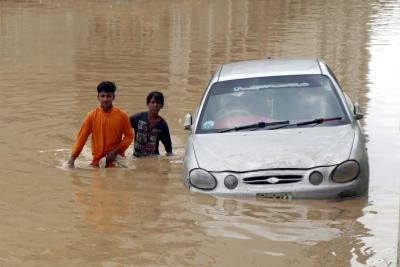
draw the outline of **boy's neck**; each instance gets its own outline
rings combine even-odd
[[[101,107],[104,112],[107,112],[112,111],[110,110],[114,107],[112,105],[109,107]]]
[[[148,112],[148,118],[151,119],[155,119],[159,117],[158,113],[154,113]]]

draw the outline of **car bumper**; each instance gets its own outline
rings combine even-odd
[[[356,179],[346,183],[335,183],[330,177],[331,173],[335,166],[325,166],[306,170],[300,169],[274,170],[270,170],[247,172],[238,173],[228,172],[210,172],[215,178],[217,182],[217,186],[211,190],[203,190],[195,188],[188,183],[187,184],[192,192],[206,193],[210,193],[214,195],[229,196],[248,196],[274,198],[332,198],[353,197],[362,195],[368,188],[368,170],[362,170]],[[237,177],[238,181],[237,187],[233,189],[228,189],[224,184],[224,178],[229,175],[233,175]],[[317,171],[321,173],[323,177],[322,182],[316,186],[309,182],[309,176],[313,171]],[[289,181],[284,179],[268,179],[272,177],[298,177]],[[261,181],[256,184],[252,184],[253,177],[266,177],[266,179],[259,179],[256,181]]]

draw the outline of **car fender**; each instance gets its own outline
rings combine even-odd
[[[191,134],[188,137],[187,142],[185,147],[185,151],[183,165],[183,172],[182,179],[186,187],[190,187],[190,185],[188,181],[189,179],[189,174],[192,169],[199,168],[199,167],[194,151],[193,146],[193,142],[194,136],[195,135]]]

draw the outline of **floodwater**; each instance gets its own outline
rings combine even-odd
[[[136,0],[0,0],[0,123],[0,266],[396,266],[399,218],[400,106],[399,80],[400,60],[400,2],[393,0],[340,1],[290,0],[265,1],[249,0]],[[185,113],[193,111],[211,74],[219,64],[240,60],[270,57],[321,57],[331,66],[348,95],[359,102],[365,113],[363,124],[367,137],[370,162],[370,192],[360,199],[338,201],[245,199],[229,199],[188,193],[181,183],[181,170],[186,133],[181,123]],[[98,105],[95,88],[101,80],[114,80],[118,86],[115,104],[130,113],[146,110],[145,97],[151,89],[160,89],[166,94],[166,104],[161,114],[170,124],[175,156],[132,160],[132,147],[128,151],[128,168],[98,169],[89,168],[90,150],[87,146],[77,161],[77,168],[71,170],[65,167],[76,134],[85,113]]]

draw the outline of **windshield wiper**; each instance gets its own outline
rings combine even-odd
[[[217,132],[220,133],[231,131],[238,131],[248,129],[253,129],[264,128],[268,126],[283,125],[285,126],[289,124],[289,122],[287,119],[286,121],[268,122],[260,122],[252,124],[234,127],[220,130],[220,131]]]
[[[268,130],[272,130],[284,128],[294,126],[303,126],[312,124],[316,124],[313,126],[326,122],[340,120],[343,118],[341,117],[334,117],[330,118],[319,118],[312,120],[295,123],[293,123],[282,125],[277,127],[271,128]]]

